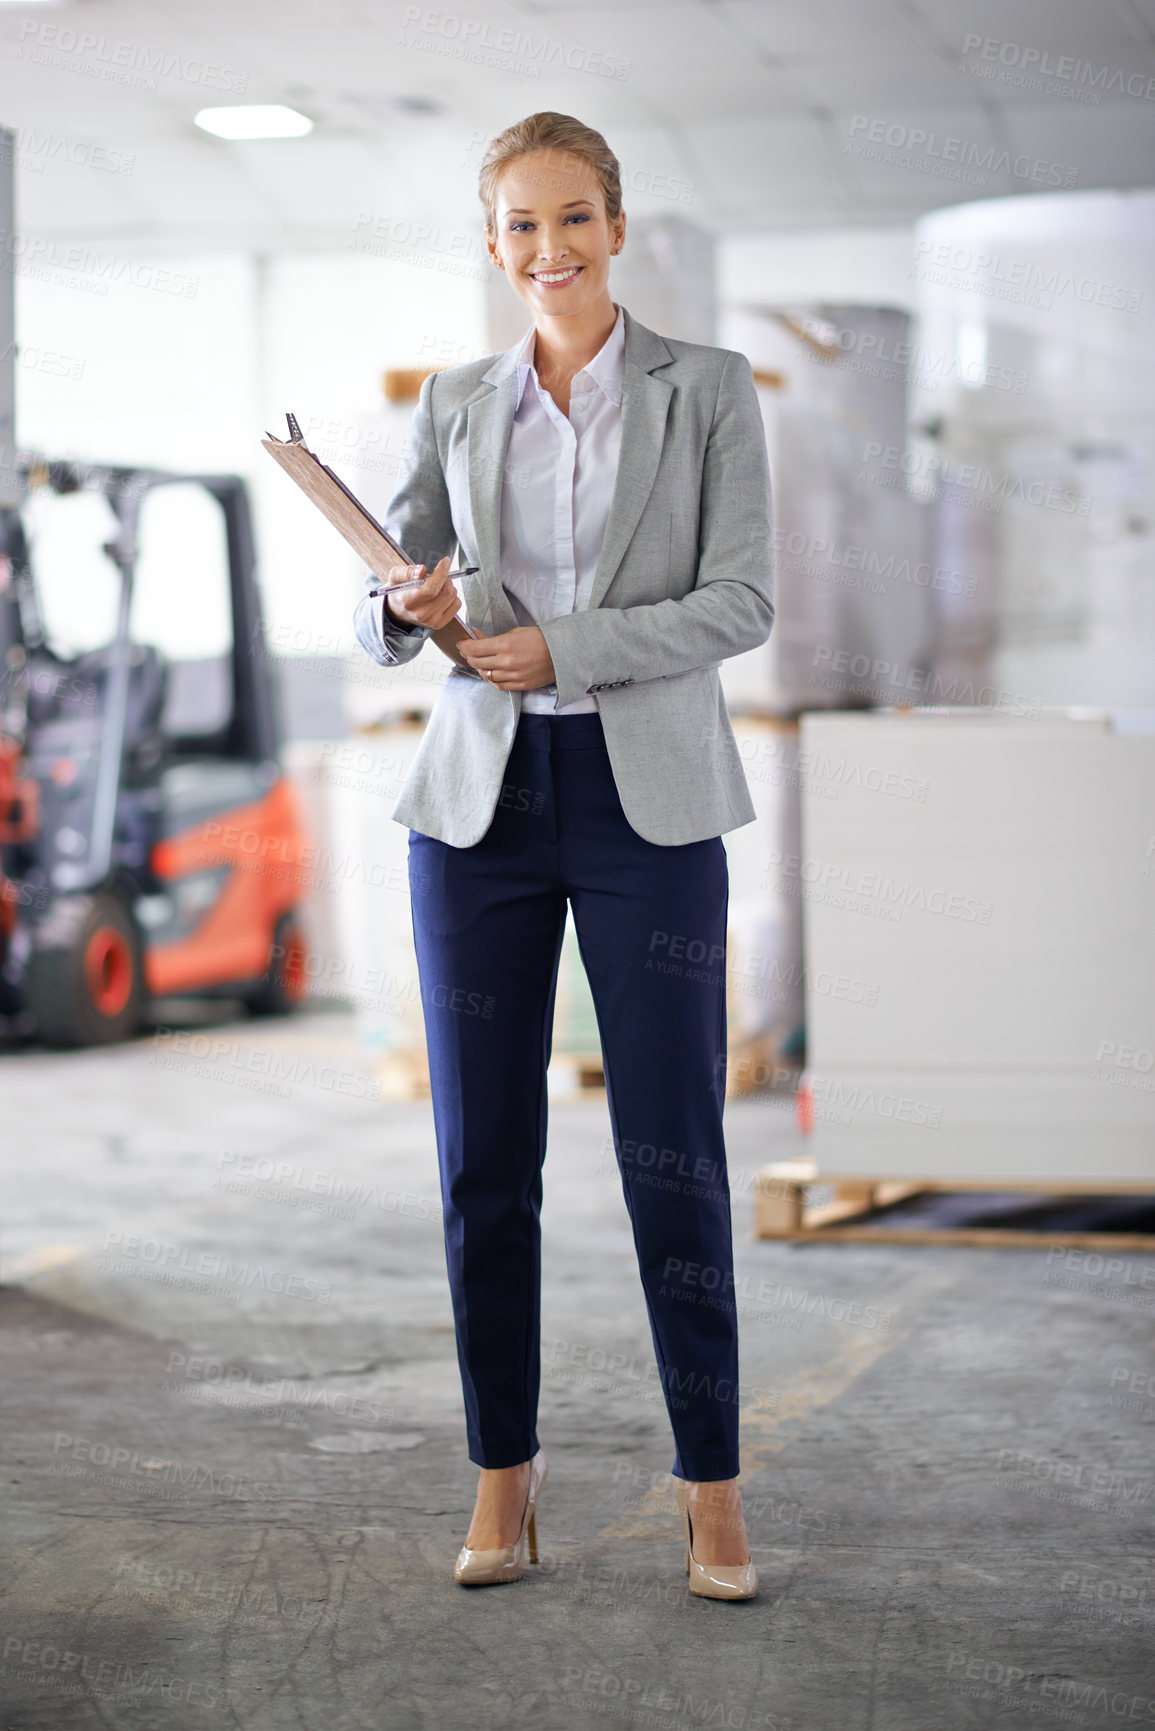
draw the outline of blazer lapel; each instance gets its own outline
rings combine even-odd
[[[590,609],[598,606],[617,572],[651,492],[661,458],[666,423],[673,390],[672,384],[649,370],[674,359],[659,337],[630,320],[627,312],[626,322],[620,453],[602,543],[588,604]],[[644,334],[648,342],[630,341],[633,333]]]
[[[519,623],[500,580],[500,525],[503,473],[516,403],[517,381],[516,357],[520,342],[500,357],[484,378],[493,388],[469,404],[467,415],[467,469],[470,504],[479,563],[494,633],[514,628]]]
[[[661,338],[624,311],[624,349],[621,448],[601,547],[588,606],[597,607],[620,565],[653,486],[660,461],[673,386],[653,371],[675,359]],[[467,422],[468,484],[478,558],[496,630],[511,629],[518,622],[500,581],[500,521],[503,473],[516,403],[518,359],[524,336],[496,359],[482,381],[494,388],[469,404]]]

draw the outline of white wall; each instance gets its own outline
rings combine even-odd
[[[264,358],[259,429],[285,435],[284,411],[292,408],[313,447],[373,509],[387,501],[400,448],[410,411],[387,411],[381,377],[386,367],[444,364],[486,352],[483,285],[472,278],[350,253],[278,257],[264,270],[260,351]],[[270,628],[276,645],[278,625],[316,633],[316,642],[297,645],[297,652],[341,653],[352,647],[351,614],[361,586],[362,564],[257,446],[255,497]]]
[[[913,311],[915,300],[913,225],[883,228],[738,235],[720,239],[717,248],[717,284],[720,303],[725,309],[745,304],[778,305],[825,302],[889,306]]]
[[[103,461],[224,470],[245,466],[249,458],[249,433],[258,414],[254,360],[254,265],[245,257],[117,257],[104,250],[59,245],[50,259],[17,265],[16,332],[23,363],[17,369],[17,441],[24,448]]]
[[[368,436],[362,429],[385,411],[381,379],[385,367],[434,364],[485,352],[483,287],[469,273],[438,269],[440,254],[420,263],[358,251],[277,256],[123,257],[61,244],[54,257],[18,275],[17,441],[25,449],[92,460],[241,473],[252,482],[266,617],[275,644],[292,630],[300,653],[344,653],[352,644],[351,613],[360,585],[360,564],[259,449],[264,430],[284,434],[284,410],[292,409],[323,455],[356,490],[370,478],[386,478],[381,462],[399,451],[398,434]]]

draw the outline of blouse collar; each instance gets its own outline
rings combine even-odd
[[[613,329],[600,350],[574,377],[574,384],[588,377],[617,407],[621,405],[624,375],[624,323],[622,306],[616,302],[617,315]],[[518,386],[516,407],[520,406],[528,379],[532,373],[536,379],[536,370],[531,361],[536,335],[536,326],[531,326],[518,352],[517,362]]]

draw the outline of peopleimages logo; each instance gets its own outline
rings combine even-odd
[[[1137,313],[1143,298],[1140,291],[1036,261],[1010,258],[997,253],[924,237],[916,243],[913,273],[929,281],[962,284],[988,295],[1033,305],[1031,297],[1039,297],[1038,303],[1046,309],[1055,296],[1067,296],[1084,304]]]
[[[495,31],[489,21],[411,5],[404,8],[401,45],[440,53],[505,70],[523,71],[536,78],[544,70],[582,72],[619,80],[629,79],[632,61],[533,34],[519,26],[508,26]]]
[[[770,850],[769,866],[777,869],[781,886],[799,884],[829,892],[839,891],[888,904],[899,910],[922,910],[958,919],[966,923],[990,924],[992,909],[990,903],[936,886],[930,888],[905,878],[893,878],[885,872],[867,871],[837,862],[824,862],[807,856]]]
[[[937,452],[925,453],[870,440],[863,447],[864,478],[886,482],[884,471],[928,488],[955,489],[955,497],[967,496],[984,508],[999,510],[1005,505],[1025,505],[1083,516],[1089,515],[1092,501],[1074,488],[1054,480],[1028,478],[994,470],[977,462],[960,462],[950,455]]]
[[[1139,72],[1127,72],[1104,65],[1098,66],[1074,56],[1053,54],[1051,50],[971,33],[965,37],[963,48],[964,66],[968,72],[1051,94],[1071,94],[1097,105],[1104,94],[1124,95],[1143,100],[1155,99],[1155,77]],[[976,55],[976,59],[967,65],[966,57]]]
[[[919,561],[890,552],[882,553],[875,549],[818,535],[804,535],[801,531],[776,528],[771,533],[775,551],[793,561],[802,561],[802,575],[823,565],[865,574],[878,579],[883,593],[887,584],[904,582],[912,586],[967,597],[973,596],[977,588],[977,578],[973,575]]]
[[[159,78],[173,78],[214,90],[239,94],[247,90],[248,74],[215,63],[177,53],[45,21],[27,19],[22,23],[16,57],[24,61],[53,64],[120,83],[155,90]]]
[[[230,1285],[236,1288],[325,1303],[330,1301],[332,1289],[331,1283],[247,1261],[237,1262],[224,1253],[207,1249],[197,1250],[168,1241],[147,1238],[141,1234],[125,1234],[115,1229],[108,1229],[104,1250],[118,1260],[111,1265],[116,1272],[130,1272],[137,1268],[162,1271],[171,1284],[184,1284],[177,1276],[183,1275]],[[110,1266],[106,1259],[99,1266]]]
[[[49,162],[65,162],[106,172],[131,175],[137,162],[134,155],[83,140],[72,139],[54,133],[39,133],[21,126],[11,138],[0,138],[0,162],[17,165],[26,170],[41,173]]]
[[[924,170],[985,185],[989,174],[1000,174],[1045,186],[1071,188],[1077,183],[1078,172],[1075,167],[1021,153],[1014,155],[993,145],[982,146],[961,138],[882,119],[856,115],[851,119],[849,153],[870,155],[854,142],[861,133],[863,145],[887,146],[901,166],[926,166]],[[963,174],[964,169],[975,169],[975,174]]]
[[[936,389],[939,383],[956,379],[973,388],[984,386],[1024,393],[1029,378],[1025,370],[996,366],[958,355],[957,350],[934,351],[908,339],[897,339],[892,333],[833,326],[827,321],[804,316],[797,320],[799,334],[810,340],[808,360],[819,365],[845,366],[868,375],[900,379],[909,371],[922,389]]]
[[[879,1092],[866,1084],[852,1084],[826,1078],[813,1073],[810,1077],[810,1094],[819,1117],[828,1116],[843,1122],[851,1122],[853,1115],[888,1118],[898,1122],[936,1128],[942,1123],[942,1108],[905,1096],[886,1091]]]
[[[0,1673],[12,1680],[31,1683],[40,1689],[53,1687],[72,1694],[83,1694],[86,1700],[102,1696],[128,1698],[153,1697],[159,1702],[214,1709],[222,1699],[212,1684],[179,1676],[165,1663],[146,1658],[136,1664],[95,1652],[71,1650],[39,1635],[34,1637],[10,1636],[5,1639]]]
[[[109,285],[128,286],[193,299],[197,296],[200,279],[170,269],[156,262],[100,253],[82,244],[63,244],[46,236],[23,236],[11,231],[0,230],[0,244],[13,260],[16,273],[44,278],[55,272],[55,279],[63,285],[99,294],[107,294]]]

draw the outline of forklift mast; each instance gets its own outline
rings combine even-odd
[[[225,521],[233,634],[231,657],[232,707],[226,734],[216,743],[219,756],[266,765],[269,780],[276,776],[280,739],[268,666],[264,659],[263,619],[256,577],[254,541],[247,491],[242,478],[225,475],[187,475],[140,468],[66,464],[48,466],[56,491],[86,487],[104,492],[117,518],[117,536],[103,548],[120,573],[115,631],[107,650],[98,764],[93,788],[88,853],[83,860],[58,859],[51,868],[54,889],[88,891],[108,880],[115,867],[115,833],[123,779],[130,685],[134,662],[129,632],[142,505],[152,488],[175,482],[198,483],[218,501]]]

